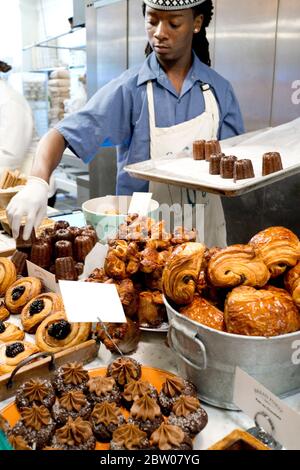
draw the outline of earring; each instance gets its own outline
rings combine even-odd
[[[198,29],[194,29],[194,33],[199,33],[200,30]]]

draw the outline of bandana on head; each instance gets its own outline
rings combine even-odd
[[[150,7],[160,10],[166,10],[173,11],[177,10],[188,9],[199,5],[205,2],[207,0],[144,0],[144,3]]]

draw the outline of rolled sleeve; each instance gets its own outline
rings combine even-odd
[[[232,87],[229,83],[225,98],[225,103],[223,117],[220,124],[219,137],[220,140],[226,139],[238,135],[242,134],[245,132],[242,114],[236,97]]]
[[[102,146],[114,146],[127,144],[130,142],[132,131],[131,121],[132,107],[132,94],[126,85],[122,76],[100,89],[89,101],[82,110],[67,117],[55,126],[56,130],[62,134],[68,145],[85,163],[89,163],[99,152]]]

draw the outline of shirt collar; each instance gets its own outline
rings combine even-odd
[[[154,52],[152,52],[147,58],[142,65],[138,75],[138,79],[137,84],[139,86],[151,80],[158,80],[166,76],[158,61]],[[212,85],[211,75],[209,72],[210,68],[206,65],[202,63],[195,53],[194,51],[193,56],[194,58],[192,66],[186,78],[186,85],[193,86],[195,82],[199,81],[205,83]]]

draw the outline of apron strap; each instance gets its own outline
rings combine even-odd
[[[202,82],[201,86],[205,103],[205,111],[210,114],[211,114],[213,122],[211,139],[216,139],[218,134],[219,122],[220,118],[219,111],[216,99],[212,91],[211,90],[210,85]]]
[[[147,84],[147,90],[148,104],[149,116],[150,130],[153,129],[155,129],[156,125],[155,118],[154,99],[153,90],[153,86],[152,81],[148,81]]]

